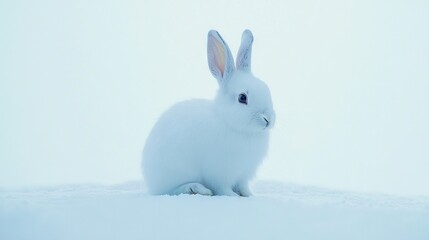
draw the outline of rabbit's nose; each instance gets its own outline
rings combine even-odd
[[[270,123],[270,122],[265,115],[264,117],[263,115],[263,119],[264,119],[266,123],[265,127],[268,127]]]
[[[263,113],[262,114],[262,118],[265,122],[266,123],[265,127],[268,128],[268,127],[270,128],[274,126],[275,120],[275,112],[271,110],[268,110]]]

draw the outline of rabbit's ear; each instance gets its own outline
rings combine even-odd
[[[208,63],[210,70],[212,74],[218,81],[220,86],[223,86],[228,80],[232,74],[235,69],[234,65],[234,61],[230,50],[228,46],[217,31],[211,29],[208,34],[207,51]]]
[[[253,35],[251,31],[247,29],[243,32],[241,40],[241,45],[238,52],[236,61],[236,65],[237,69],[245,71],[251,71],[251,56],[253,40]]]

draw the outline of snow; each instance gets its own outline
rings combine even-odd
[[[0,239],[408,239],[429,239],[429,197],[381,195],[339,191],[309,186],[278,182],[256,181],[251,185],[255,196],[247,198],[215,196],[211,197],[195,195],[165,196],[152,196],[147,194],[144,185],[140,182],[130,182],[119,185],[108,186],[98,185],[74,185],[38,188],[16,189],[0,189]]]

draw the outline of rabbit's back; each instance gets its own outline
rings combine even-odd
[[[146,141],[143,153],[142,166],[143,174],[147,185],[150,191],[156,194],[164,194],[174,187],[173,185],[181,182],[198,181],[202,180],[201,171],[201,163],[197,159],[202,149],[204,139],[208,139],[211,131],[216,127],[213,118],[212,102],[205,100],[189,100],[174,105],[169,109],[159,118]]]

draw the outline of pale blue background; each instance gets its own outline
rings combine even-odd
[[[257,177],[357,191],[429,195],[429,27],[429,1],[237,1],[71,1],[27,1],[0,1],[0,187],[11,187],[94,182],[107,184],[140,179],[140,156],[145,139],[158,116],[174,102],[194,97],[211,98],[218,86],[210,74],[206,62],[206,35],[209,29],[218,29],[235,53],[238,47],[242,30],[249,27],[255,35],[253,71],[271,87],[277,115],[277,125],[273,132],[270,153]]]

